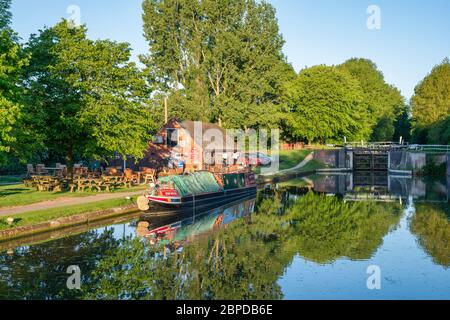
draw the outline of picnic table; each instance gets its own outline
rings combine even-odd
[[[155,183],[156,181],[156,172],[151,173],[145,172],[138,172],[138,183],[142,185],[145,185],[151,183]],[[140,182],[143,181],[142,183]]]
[[[76,188],[78,192],[84,192],[85,189],[91,190],[96,189],[99,193],[103,190],[108,192],[112,189],[110,188],[119,186],[122,182],[122,176],[103,176],[99,178],[94,176],[88,177],[81,177],[81,176],[74,178],[73,182],[70,186],[70,192],[73,192]]]
[[[33,185],[36,187],[37,191],[51,191],[58,192],[62,191],[65,186],[68,182],[68,179],[52,176],[32,176]]]
[[[119,173],[116,169],[116,173],[103,174],[99,172],[86,171],[86,168],[77,168],[72,177],[68,176],[64,176],[61,167],[45,167],[45,174],[31,175],[31,179],[23,181],[28,186],[34,187],[39,191],[57,191],[70,190],[70,192],[78,192],[97,190],[98,192],[105,191],[109,192],[112,188],[116,188],[121,186],[130,187],[133,185],[144,185],[156,181],[156,169],[145,168],[145,170],[135,172],[130,169],[124,170],[124,173]],[[40,168],[41,172],[44,168],[41,164]],[[47,173],[52,171],[54,175]]]
[[[123,177],[122,184],[126,187],[131,187],[132,184],[139,185],[145,185],[151,182],[155,182],[156,180],[156,170],[152,169],[151,170],[137,171],[136,172],[131,170],[125,170]]]

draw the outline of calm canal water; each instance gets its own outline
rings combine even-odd
[[[255,197],[212,210],[183,215],[142,216],[123,223],[82,230],[78,233],[32,245],[26,243],[0,244],[0,298],[5,299],[417,299],[450,299],[450,178],[440,180],[379,176],[337,175],[300,178],[268,186]],[[68,290],[66,283],[68,278],[67,267],[77,265],[81,270],[81,290]]]

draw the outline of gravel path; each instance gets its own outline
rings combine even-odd
[[[0,216],[6,216],[20,214],[35,211],[55,208],[68,206],[75,205],[91,203],[106,200],[116,199],[123,198],[143,194],[145,190],[140,190],[140,191],[116,193],[111,193],[99,194],[91,196],[83,197],[63,197],[56,199],[32,204],[23,206],[12,207],[8,207],[0,208]]]

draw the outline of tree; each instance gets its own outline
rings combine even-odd
[[[450,144],[450,116],[448,116],[448,117],[442,120],[437,122],[430,128],[429,129],[427,133],[427,140],[432,143],[443,144],[441,145],[446,145]]]
[[[399,141],[400,137],[402,137],[403,141],[410,141],[411,137],[411,122],[410,107],[405,105],[402,112],[397,117],[394,123],[394,127],[395,129],[394,134],[394,138],[393,136],[394,141]]]
[[[338,68],[321,65],[302,70],[295,80],[286,83],[284,100],[291,113],[288,122],[290,129],[290,134],[293,138],[310,142],[319,142],[323,143],[337,141],[341,142],[345,138],[358,140],[362,138],[367,138],[370,133],[370,127],[367,123],[367,115],[363,92],[358,82],[347,72]]]
[[[288,65],[282,52],[283,40],[279,32],[274,8],[265,2],[258,2],[254,0],[209,0],[201,1],[179,0],[146,0],[143,5],[144,13],[144,34],[150,45],[150,52],[141,59],[147,66],[150,77],[159,90],[169,94],[171,111],[185,118],[217,121],[227,127],[256,127],[266,125],[279,125],[282,112],[279,99],[283,81],[294,75],[292,67]]]
[[[0,30],[3,30],[11,28],[10,27],[12,15],[10,10],[11,4],[11,0],[0,0]]]
[[[374,128],[371,136],[371,140],[380,142],[387,141],[391,141],[393,137],[395,132],[394,123],[392,119],[388,117],[382,117],[378,122]]]
[[[20,98],[21,88],[19,84],[19,76],[23,68],[28,62],[27,58],[22,53],[22,49],[18,43],[16,34],[9,27],[11,15],[9,11],[10,1],[2,0],[0,2],[0,163],[4,160],[6,154],[10,154],[12,146],[16,141],[16,137],[14,133],[15,124],[20,116],[21,112]]]
[[[40,137],[49,152],[64,157],[70,167],[76,156],[100,158],[116,153],[138,157],[143,156],[153,125],[151,115],[144,102],[149,95],[145,81],[135,63],[129,62],[131,49],[128,44],[102,40],[93,41],[86,38],[86,27],[72,28],[65,20],[51,28],[43,30],[37,35],[32,35],[26,49],[32,56],[30,66],[26,69],[25,81],[27,89],[26,102],[27,117],[23,123],[32,127],[35,134]]]
[[[391,141],[393,137],[394,133],[393,123],[397,117],[401,115],[405,105],[404,99],[399,90],[393,86],[386,83],[383,74],[378,69],[375,63],[367,59],[351,58],[338,67],[346,70],[359,82],[364,93],[364,99],[368,109],[368,115],[367,120],[372,128],[371,141]]]
[[[415,93],[411,100],[412,107],[413,127],[413,131],[417,141],[423,143],[427,142],[432,143],[437,142],[435,137],[428,135],[428,130],[432,128],[450,115],[450,62],[447,57],[442,63],[434,67],[429,75],[428,75],[415,87]]]

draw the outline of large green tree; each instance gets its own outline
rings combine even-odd
[[[405,108],[405,101],[399,90],[393,86],[386,83],[383,74],[378,69],[375,63],[368,59],[352,58],[343,63],[339,67],[349,72],[354,78],[358,80],[364,93],[364,99],[367,106],[368,115],[367,120],[372,129],[371,141],[391,141],[394,134],[394,123],[398,117],[402,117],[402,113]]]
[[[92,41],[86,37],[86,27],[73,28],[64,20],[53,27],[43,30],[37,35],[32,35],[25,50],[32,55],[30,66],[26,69],[25,80],[27,91],[25,98],[26,112],[27,116],[22,125],[32,127],[33,134],[41,139],[43,144],[52,154],[65,157],[69,167],[77,156],[100,158],[117,152],[123,155],[142,156],[146,148],[153,122],[145,101],[149,95],[144,77],[134,63],[129,61],[131,49],[128,44],[102,40]]]
[[[366,106],[364,102],[364,94],[358,82],[346,71],[339,68],[321,65],[302,70],[296,78],[286,84],[284,100],[291,112],[288,124],[290,130],[289,135],[294,139],[310,142],[342,142],[344,138],[357,140],[367,138],[370,133],[370,125],[368,124]]]
[[[417,141],[423,143],[435,143],[440,142],[445,144],[450,143],[449,135],[447,135],[447,140],[443,141],[439,139],[439,135],[435,133],[428,134],[430,129],[433,129],[438,126],[450,116],[450,62],[448,58],[440,64],[434,67],[429,75],[428,75],[416,86],[414,95],[411,100],[413,121],[413,130]]]
[[[19,82],[19,76],[23,68],[27,63],[27,58],[22,54],[22,50],[18,42],[17,35],[10,29],[10,21],[11,15],[9,9],[10,1],[6,0],[1,0],[0,3],[0,163],[4,160],[6,155],[10,153],[12,148],[16,141],[14,130],[17,121],[21,113],[20,97],[21,89]]]
[[[282,117],[282,111],[279,100],[282,83],[294,75],[292,67],[288,65],[282,52],[283,40],[279,31],[274,9],[269,3],[252,0],[207,0],[203,1],[181,0],[145,0],[143,4],[144,12],[144,32],[150,46],[149,53],[141,58],[148,68],[148,75],[160,91],[170,96],[169,102],[171,114],[186,118],[216,121],[228,127],[252,127],[278,125]]]

